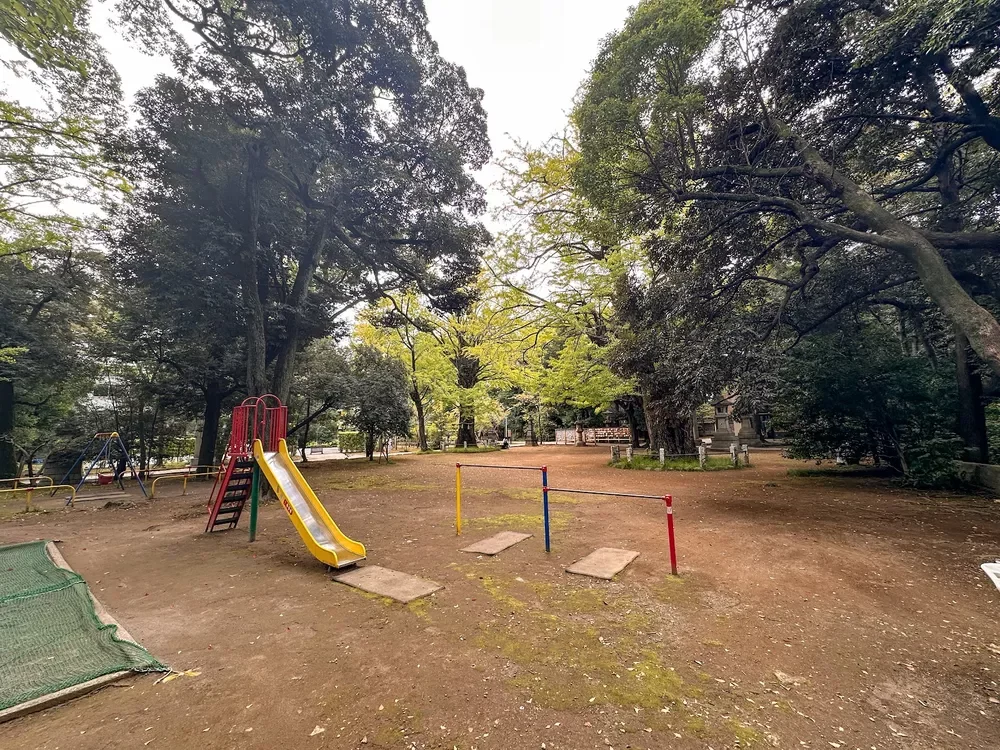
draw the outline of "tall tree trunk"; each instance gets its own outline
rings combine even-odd
[[[423,400],[416,382],[416,378],[413,378],[411,388],[411,398],[413,402],[417,417],[418,445],[418,449],[427,452],[428,448],[426,426]]]
[[[456,447],[477,447],[475,407],[471,390],[478,384],[481,367],[479,359],[462,352],[453,358],[453,363],[456,368],[459,391],[459,423]],[[526,418],[531,419],[530,413]]]
[[[13,433],[15,424],[14,383],[9,380],[0,380],[0,479],[13,478],[17,471],[17,464]]]
[[[630,432],[630,444],[633,449],[638,449],[640,444],[639,440],[638,419],[636,413],[636,405],[634,399],[630,397],[625,406],[625,410]]]
[[[249,153],[244,202],[246,223],[239,261],[241,293],[246,321],[247,351],[247,393],[253,397],[266,393],[266,339],[264,307],[261,301],[258,274],[258,229],[260,213],[260,173],[267,158],[265,146],[258,144],[248,147]]]
[[[374,461],[375,443],[375,436],[373,431],[369,431],[366,435],[365,444],[365,454],[369,461]]]
[[[988,462],[989,447],[981,377],[970,361],[968,349],[969,341],[964,335],[956,331],[955,341],[957,382],[959,399],[958,433],[965,443],[964,456],[966,460],[983,463]]]
[[[283,333],[279,342],[272,383],[272,392],[287,404],[289,398],[300,334],[300,326],[304,305],[328,235],[330,222],[333,216],[333,209],[327,209],[319,216],[304,257],[300,259],[293,286],[285,302],[284,327]]]
[[[205,404],[203,414],[202,438],[197,462],[199,466],[205,467],[215,465],[216,459],[216,451],[218,439],[222,408],[224,397],[217,383],[211,382],[205,390]],[[209,469],[198,469],[199,474],[207,473]]]

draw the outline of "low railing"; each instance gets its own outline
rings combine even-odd
[[[74,486],[70,485],[54,485],[50,483],[41,487],[32,486],[28,487],[9,489],[0,489],[0,495],[15,493],[26,493],[26,505],[25,510],[29,512],[32,510],[32,497],[34,492],[40,489],[50,492],[50,498],[58,489],[67,489],[71,492],[67,505],[73,506],[76,498],[76,490]]]
[[[54,483],[53,478],[47,475],[40,475],[31,477],[18,477],[0,480],[0,484],[7,483],[14,483],[14,489],[21,489],[20,485],[26,482],[30,484],[26,485],[33,488],[46,487],[52,487]],[[47,484],[41,484],[39,483],[47,480]]]
[[[154,479],[151,485],[150,494],[151,499],[155,498],[157,484],[162,481],[179,479],[183,481],[182,496],[186,495],[188,480],[194,477],[217,477],[221,470],[221,466],[194,466],[181,469],[185,473],[168,474],[159,476]]]

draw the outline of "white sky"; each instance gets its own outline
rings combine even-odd
[[[621,27],[634,0],[425,0],[430,22],[430,30],[446,58],[465,67],[471,85],[484,90],[491,138],[495,157],[508,148],[511,137],[536,144],[562,131],[575,95],[597,53],[601,39]],[[159,72],[170,72],[169,62],[149,57],[122,40],[108,25],[111,2],[94,7],[94,24],[120,74],[128,101]],[[498,177],[496,169],[486,169],[479,179],[488,184]],[[500,196],[491,191],[491,209],[495,209]]]

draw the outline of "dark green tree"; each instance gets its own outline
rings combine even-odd
[[[346,420],[365,436],[365,452],[369,460],[374,460],[375,452],[384,447],[388,438],[409,434],[411,414],[409,395],[409,378],[405,368],[398,359],[369,346],[361,346],[354,351],[350,360],[354,384],[351,407]]]
[[[233,242],[220,263],[232,264],[239,274],[246,346],[248,392],[272,390],[284,399],[291,386],[296,352],[318,332],[309,330],[311,314],[353,296],[352,281],[369,297],[404,283],[417,285],[438,304],[448,309],[463,302],[458,290],[476,269],[478,252],[489,236],[472,217],[484,209],[483,192],[469,173],[482,166],[490,155],[480,92],[469,87],[462,70],[442,59],[427,32],[427,17],[421,2],[389,3],[373,0],[336,5],[322,0],[220,3],[207,0],[147,0],[121,8],[139,39],[167,46],[178,62],[180,77],[171,86],[186,88],[190,100],[214,112],[227,160],[223,171],[201,170],[211,186],[226,183],[226,216]],[[163,149],[184,162],[185,155],[160,127],[161,118],[146,117],[144,127],[166,137]],[[286,286],[272,284],[272,270],[284,264],[291,272]],[[175,28],[187,26],[200,42],[191,49]],[[145,172],[155,178],[152,162]]]
[[[790,455],[801,458],[824,458],[838,453],[852,464],[867,458],[877,464],[887,464],[915,482],[934,484],[949,480],[954,474],[953,460],[957,458],[961,442],[952,430],[953,398],[949,382],[934,371],[926,358],[905,353],[898,337],[871,320],[858,326],[843,320],[834,331],[809,337],[785,359],[778,375],[774,417],[776,426],[788,433]]]

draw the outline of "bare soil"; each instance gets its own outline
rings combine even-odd
[[[116,617],[156,656],[185,675],[165,682],[141,675],[71,703],[0,726],[1,748],[663,748],[998,748],[1000,742],[1000,595],[977,566],[1000,556],[1000,506],[988,497],[910,491],[879,480],[787,476],[794,463],[761,451],[750,469],[708,472],[647,472],[610,469],[607,450],[545,447],[459,458],[480,463],[549,464],[551,485],[674,496],[681,577],[669,577],[664,508],[660,501],[554,494],[552,554],[542,544],[538,474],[490,470],[464,470],[464,534],[454,536],[454,456],[411,456],[383,465],[333,460],[306,467],[305,474],[345,532],[367,544],[370,562],[440,582],[444,590],[404,607],[336,583],[325,568],[310,557],[278,504],[263,507],[258,541],[249,545],[245,530],[204,535],[206,487],[193,484],[188,496],[164,486],[165,498],[109,508],[83,501],[76,509],[17,515],[0,523],[0,543],[56,538],[64,555]],[[603,545],[636,550],[641,556],[611,583],[568,575],[565,566]],[[460,547],[507,528],[536,535],[494,558],[461,553]]]

